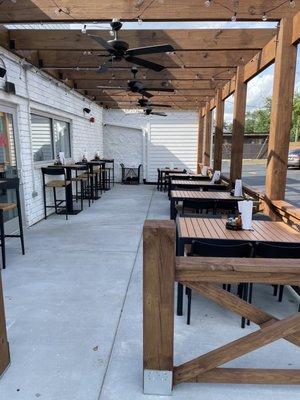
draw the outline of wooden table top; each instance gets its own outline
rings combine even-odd
[[[206,175],[198,174],[179,173],[170,173],[167,175],[171,178],[173,178],[179,176],[182,178],[191,178],[206,179],[210,179],[210,177]]]
[[[242,197],[235,197],[230,195],[230,192],[223,191],[221,192],[213,191],[209,192],[195,191],[173,190],[171,192],[171,198],[182,199],[190,199],[221,200],[228,200],[235,201],[233,200],[240,201],[245,199]]]
[[[170,173],[168,174],[172,173],[183,174],[187,172],[183,169],[175,169],[161,168],[163,169],[159,169],[159,171],[165,173]]]
[[[206,181],[188,180],[184,180],[172,179],[171,182],[172,185],[178,185],[197,186],[217,186],[215,187],[222,186],[227,186],[223,183],[213,183],[210,181]]]
[[[255,241],[260,242],[300,243],[300,233],[283,222],[265,221],[252,221],[252,225],[253,231],[233,231],[226,229],[226,219],[194,218],[178,218],[177,222],[179,238],[196,239],[212,239],[235,240]]]

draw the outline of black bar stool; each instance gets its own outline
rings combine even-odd
[[[4,190],[8,190],[10,189],[15,190],[16,194],[16,203],[12,202],[8,203],[0,203],[0,234],[1,244],[2,262],[2,266],[4,270],[6,267],[6,261],[5,240],[7,237],[14,238],[20,238],[21,242],[22,254],[25,255],[25,251],[24,238],[22,218],[21,206],[19,186],[19,178],[11,178],[1,181],[0,185],[0,189]],[[15,209],[17,209],[19,226],[19,234],[5,234],[4,223],[4,213]]]
[[[68,210],[66,202],[67,196],[67,185],[71,185],[71,181],[67,181],[66,178],[65,169],[57,167],[42,167],[43,183],[44,207],[45,219],[47,219],[47,208],[54,208],[57,215],[59,209],[65,209],[66,221],[68,218]],[[46,196],[46,188],[53,188],[54,205],[47,205]],[[60,188],[65,190],[65,200],[58,200],[56,194],[56,189]],[[49,180],[51,181],[46,182],[45,179],[46,176],[63,176],[63,179]],[[61,206],[64,202],[66,206]]]

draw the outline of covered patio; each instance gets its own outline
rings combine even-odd
[[[295,95],[298,42],[300,38],[300,1],[294,1],[144,1],[81,1],[6,0],[0,4],[0,103],[1,135],[0,186],[2,195],[0,205],[0,231],[2,262],[0,281],[0,397],[9,400],[39,398],[54,400],[98,399],[102,400],[154,398],[172,394],[175,399],[236,399],[297,399],[300,395],[299,309],[300,265],[300,213],[298,199],[289,203],[286,198],[288,164],[296,153],[289,153],[292,122],[296,116]],[[263,132],[267,155],[263,170],[266,187],[257,189],[244,181],[247,86],[270,66],[275,66],[268,132]],[[226,100],[233,98],[229,159],[224,165],[224,139],[226,120]]]

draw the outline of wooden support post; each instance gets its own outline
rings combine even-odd
[[[0,376],[1,376],[8,366],[10,362],[9,345],[8,345],[6,329],[5,311],[4,306],[3,291],[2,287],[1,270],[0,271]]]
[[[175,266],[175,225],[173,221],[151,221],[149,220],[145,222],[143,233],[143,347],[144,381],[144,394],[170,394],[172,389],[173,381],[173,347],[174,325],[174,288]]]
[[[199,112],[198,134],[198,139],[197,158],[197,173],[199,174],[201,171],[200,164],[204,163],[203,162],[203,152],[204,132],[204,119],[202,116],[202,109],[200,109]]]
[[[285,196],[288,154],[290,137],[291,120],[292,112],[294,88],[296,59],[296,47],[292,44],[293,22],[291,18],[283,18],[280,23],[280,27],[275,62],[274,82],[272,102],[271,119],[269,142],[266,178],[266,186],[265,190],[267,203],[271,200],[283,200]],[[272,213],[270,209],[265,211],[271,215]]]
[[[237,69],[236,80],[236,85],[234,95],[233,125],[232,136],[231,158],[230,171],[230,179],[233,184],[236,179],[241,179],[242,175],[243,148],[244,142],[245,120],[246,101],[247,91],[247,86],[244,82],[244,67],[240,65]]]
[[[217,93],[216,102],[216,121],[214,141],[214,170],[221,170],[222,166],[222,155],[223,135],[224,113],[224,103],[222,99],[222,91],[220,88]]]
[[[210,166],[211,158],[211,132],[212,120],[212,116],[210,108],[210,104],[208,101],[206,104],[204,122],[204,134],[203,155],[203,165],[206,166]]]

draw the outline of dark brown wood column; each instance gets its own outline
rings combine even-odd
[[[208,101],[206,104],[205,110],[204,125],[204,129],[203,160],[203,165],[208,166],[210,166],[211,158],[211,134],[212,116],[210,108],[210,104]]]
[[[202,109],[199,110],[198,130],[198,139],[197,158],[197,173],[200,173],[200,165],[198,165],[203,163],[203,151],[204,131],[204,118],[202,115]]]
[[[246,100],[247,92],[247,86],[244,82],[244,67],[240,65],[237,69],[236,80],[236,85],[234,95],[233,125],[231,154],[230,175],[231,182],[235,182],[236,179],[240,179],[242,176],[242,171],[243,149],[244,143],[245,121]]]
[[[293,101],[295,76],[296,56],[296,48],[292,43],[293,22],[291,18],[285,18],[281,20],[280,25],[275,62],[274,85],[273,90],[270,131],[267,166],[266,177],[266,186],[265,191],[267,200],[280,200],[284,199],[285,195],[288,155]]]
[[[224,103],[222,99],[222,90],[218,90],[216,98],[216,121],[214,141],[214,170],[221,170],[222,164],[222,153],[223,135],[224,113]]]

